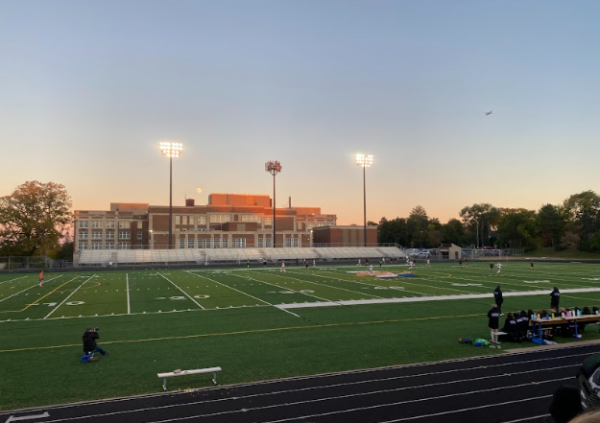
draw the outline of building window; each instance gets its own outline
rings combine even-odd
[[[223,248],[228,248],[228,238],[223,238],[222,240]]]
[[[87,248],[87,242],[80,242],[79,245],[79,249],[82,250],[86,250]]]
[[[188,249],[191,249],[195,248],[195,239],[193,238],[188,238]]]
[[[299,240],[298,238],[294,238],[293,241],[293,246],[296,248],[300,247],[299,246]]]
[[[131,226],[129,221],[119,221],[118,227],[121,229],[129,229],[130,227]]]
[[[181,223],[181,216],[177,215],[175,217],[175,223],[176,225],[180,225]]]
[[[138,242],[137,247],[139,249],[143,249],[143,244],[142,242]]]
[[[102,243],[100,242],[92,242],[91,245],[91,249],[94,250],[98,250],[102,249]]]
[[[114,242],[107,242],[106,245],[106,249],[114,249]]]
[[[128,232],[119,232],[119,239],[130,239],[130,233]]]
[[[241,238],[240,240],[239,238],[239,248],[246,248],[246,240],[245,238]]]
[[[102,221],[94,220],[92,221],[91,222],[91,227],[94,228],[102,228]]]
[[[91,237],[93,239],[101,239],[103,238],[102,233],[103,232],[92,232]]]
[[[206,249],[210,249],[211,247],[211,239],[206,239]]]
[[[271,226],[272,224],[272,217],[265,217],[264,220],[264,226]]]
[[[258,216],[254,214],[242,214],[241,217],[241,221],[244,222],[257,222],[257,218]]]
[[[107,230],[105,237],[108,239],[114,239],[115,237],[115,232],[110,231],[109,233]]]
[[[291,246],[291,238],[286,238],[285,241],[285,246],[286,248],[290,248]]]
[[[200,239],[199,237],[197,245],[198,249],[203,249],[204,247],[204,241],[201,237]]]
[[[89,221],[85,220],[80,220],[79,223],[79,227],[82,228],[86,228],[90,227],[87,225],[89,225]]]
[[[138,240],[142,240],[143,238],[143,234],[142,232],[138,232],[137,234],[137,238]]]
[[[123,242],[119,243],[119,249],[124,250],[129,249],[130,247],[130,243],[128,242]]]
[[[220,248],[220,240],[219,238],[215,238],[213,241],[214,247],[212,248],[216,249]]]
[[[185,240],[184,238],[180,238],[179,241],[179,249],[184,249],[185,247]]]
[[[188,216],[182,216],[182,223],[183,225],[187,225],[188,223]]]
[[[142,229],[143,227],[143,223],[142,221],[138,221],[137,224],[137,229]]]
[[[115,228],[115,221],[109,220],[105,222],[105,228]]]
[[[266,247],[269,248],[270,248],[272,244],[271,240],[272,242],[271,238],[266,238]]]
[[[221,222],[226,223],[226,222],[230,222],[231,220],[231,215],[227,214],[223,215],[221,215]]]
[[[79,239],[87,239],[88,237],[88,232],[79,232]]]
[[[206,216],[199,216],[198,219],[198,225],[200,225],[205,226],[206,224]]]
[[[264,238],[260,237],[258,239],[258,248],[263,248],[264,246]]]

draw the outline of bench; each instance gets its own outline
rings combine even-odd
[[[159,378],[163,378],[163,390],[167,391],[167,378],[181,376],[199,374],[209,373],[213,373],[213,377],[212,380],[214,384],[217,384],[216,377],[216,373],[222,371],[221,367],[213,367],[209,368],[184,370],[162,373],[158,373],[157,375]]]
[[[553,319],[530,320],[530,326],[532,329],[532,342],[540,344],[544,343],[542,337],[542,328],[551,328],[568,324],[573,324],[574,330],[574,337],[578,339],[578,323],[590,324],[600,322],[600,315],[584,315],[580,316],[558,316]]]

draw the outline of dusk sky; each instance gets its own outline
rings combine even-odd
[[[0,195],[8,195],[28,179],[65,184],[76,210],[108,210],[110,202],[169,203],[169,163],[159,152],[159,141],[172,140],[184,143],[183,156],[173,163],[173,203],[183,205],[185,196],[205,205],[210,193],[272,194],[272,178],[264,169],[264,162],[278,159],[284,168],[277,178],[277,204],[284,207],[291,195],[294,206],[320,206],[323,212],[338,214],[338,224],[363,223],[363,178],[353,159],[358,152],[374,155],[374,165],[367,170],[367,219],[406,217],[417,204],[444,223],[466,206],[487,201],[497,207],[523,207],[537,210],[545,203],[558,204],[571,195],[590,189],[600,192],[600,1],[373,0],[231,1],[174,0],[65,1],[0,0],[0,132],[2,164]]]

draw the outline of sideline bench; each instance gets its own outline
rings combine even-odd
[[[163,373],[159,373],[156,375],[160,378],[163,378],[163,390],[167,391],[167,378],[172,377],[183,376],[188,375],[209,373],[213,373],[213,377],[212,380],[214,384],[217,384],[216,377],[216,373],[222,371],[221,367],[212,367],[210,368],[196,369],[176,371]]]
[[[590,324],[600,322],[600,315],[584,315],[580,316],[574,316],[566,317],[558,316],[553,319],[530,320],[530,326],[532,329],[532,342],[540,344],[544,343],[542,335],[542,328],[552,328],[558,326],[562,326],[566,324],[573,324],[574,332],[573,337],[578,337],[578,323]]]

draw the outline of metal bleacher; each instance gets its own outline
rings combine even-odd
[[[256,262],[265,259],[271,262],[305,260],[332,261],[358,259],[376,259],[384,257],[388,259],[402,259],[406,257],[406,251],[400,247],[330,247],[308,248],[240,248],[208,249],[149,250],[80,250],[76,266],[100,266],[104,267],[122,265],[151,265],[227,263]]]

